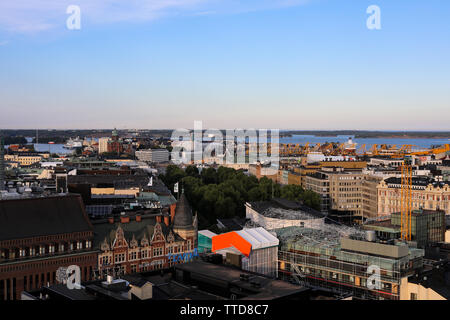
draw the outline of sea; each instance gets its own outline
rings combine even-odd
[[[298,144],[303,145],[309,142],[310,145],[314,145],[318,143],[322,144],[331,142],[342,143],[347,142],[349,138],[352,138],[353,142],[357,144],[357,148],[365,144],[366,151],[369,149],[375,144],[379,145],[384,144],[391,145],[391,146],[395,145],[398,147],[405,144],[409,145],[413,145],[413,148],[418,150],[426,148],[431,148],[435,146],[439,146],[445,144],[450,144],[450,139],[430,139],[424,138],[420,139],[410,138],[356,138],[353,136],[341,135],[330,137],[307,135],[293,135],[290,137],[284,137],[280,138],[280,143]],[[72,154],[74,150],[65,149],[63,144],[40,144],[33,144],[36,151],[53,153],[58,154]],[[32,142],[32,138],[27,138],[28,142]]]
[[[404,138],[355,138],[354,136],[342,135],[328,137],[309,135],[293,135],[290,137],[284,137],[280,138],[280,143],[298,144],[303,145],[309,142],[310,146],[318,143],[323,144],[333,142],[342,143],[347,142],[349,138],[352,138],[353,143],[357,143],[357,148],[365,144],[365,149],[370,149],[375,144],[379,145],[384,144],[400,147],[402,145],[413,145],[412,149],[422,149],[445,144],[450,144],[450,139],[432,139],[422,138],[424,139]]]

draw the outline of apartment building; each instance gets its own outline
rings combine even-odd
[[[15,162],[19,163],[20,166],[28,166],[37,163],[39,163],[43,158],[41,155],[24,153],[18,153],[16,154],[6,154],[4,157],[5,161]]]
[[[166,149],[149,149],[147,150],[140,150],[135,152],[136,157],[141,161],[157,163],[166,162],[170,161],[169,160],[169,151]]]
[[[412,209],[444,210],[446,215],[450,215],[450,188],[448,182],[438,182],[431,178],[423,177],[412,177]],[[387,215],[401,211],[401,179],[393,177],[380,182],[381,183],[377,186],[378,196],[378,215]]]
[[[363,213],[362,208],[362,183],[365,175],[360,171],[342,171],[340,172],[332,172],[328,175],[330,183],[330,189],[331,209],[334,210],[347,212],[354,216],[362,216]]]

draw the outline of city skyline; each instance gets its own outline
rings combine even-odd
[[[310,130],[449,131],[447,120],[450,116],[449,63],[449,22],[445,14],[447,3],[416,1],[362,1],[357,6],[351,1],[253,1],[249,2],[235,1],[138,1],[116,8],[113,1],[77,2],[81,9],[81,30],[67,30],[66,25],[68,0],[57,4],[43,0],[29,4],[24,1],[0,4],[0,90],[2,114],[0,125],[1,129],[92,128],[144,129],[191,128],[194,120],[203,120],[205,128],[269,128]],[[381,8],[381,30],[370,30],[366,28],[367,7],[374,4]]]

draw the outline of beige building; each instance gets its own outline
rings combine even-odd
[[[104,138],[99,138],[98,143],[98,154],[105,153],[108,151],[108,144],[109,138],[107,137],[102,137]]]
[[[328,212],[330,209],[330,182],[327,174],[321,172],[317,172],[304,176],[302,181],[303,185],[302,185],[304,189],[310,190],[320,195],[321,200],[320,207],[320,211],[324,213]]]
[[[27,155],[13,154],[11,155],[5,155],[4,157],[5,161],[7,161],[18,162],[20,166],[28,166],[33,164],[38,163],[44,158],[40,155]]]
[[[432,288],[427,288],[422,285],[417,283],[413,283],[409,281],[408,277],[401,278],[400,300],[447,300],[447,298],[441,295]]]
[[[421,208],[429,210],[444,210],[446,215],[450,214],[450,189],[448,183],[432,183],[427,180],[413,178],[412,197],[412,210]],[[388,215],[394,212],[401,212],[401,182],[399,178],[390,178],[383,181],[377,186],[378,194],[378,215]]]
[[[340,172],[334,172],[329,175],[331,207],[332,210],[345,211],[351,212],[353,216],[362,216],[363,213],[362,208],[362,185],[364,174],[360,171],[344,171]]]

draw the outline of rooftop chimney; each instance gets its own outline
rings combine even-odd
[[[130,221],[130,220],[129,216],[121,216],[120,219],[121,223],[129,223]]]
[[[165,217],[164,215],[164,222],[166,226],[169,226],[170,223],[169,220],[170,217],[166,215]]]

